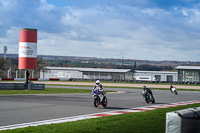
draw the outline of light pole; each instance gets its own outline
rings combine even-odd
[[[18,70],[16,70],[16,78],[18,78]]]
[[[3,50],[4,54],[4,60],[6,60],[6,58],[7,46],[4,46]]]
[[[27,75],[26,77],[27,70],[25,70],[24,74],[24,78],[27,78]]]
[[[32,80],[34,77],[34,69],[32,72]]]
[[[8,78],[10,78],[11,67],[8,71]]]
[[[7,46],[3,46],[4,58],[4,66],[5,70],[4,73],[4,77],[6,77],[6,58]]]

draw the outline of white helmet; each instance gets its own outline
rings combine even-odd
[[[96,85],[99,85],[100,84],[100,80],[97,80],[96,83]]]

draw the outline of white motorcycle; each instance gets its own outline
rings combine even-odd
[[[105,96],[106,92],[106,91],[103,90],[102,92],[101,89],[98,87],[92,91],[93,97],[94,97],[93,102],[94,100],[94,106],[97,107],[100,105],[103,105],[101,106],[106,107],[108,103],[107,97]]]
[[[178,95],[178,90],[177,92],[176,87],[172,87],[171,90],[173,94]]]

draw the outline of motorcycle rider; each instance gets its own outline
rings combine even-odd
[[[151,90],[145,86],[143,86],[142,90],[144,90],[145,92],[145,90],[151,94],[153,97],[153,94]]]
[[[101,91],[102,90],[104,89],[102,84],[100,84],[100,80],[97,80],[95,86],[94,84],[93,91],[96,87],[100,87]]]
[[[99,90],[102,95],[101,98],[101,102],[106,92],[104,90],[103,86],[100,82],[100,80],[97,80],[95,86],[94,84],[93,90],[97,87],[99,87],[101,89]]]
[[[173,93],[172,90],[173,86],[171,85],[170,84],[170,89],[171,93]]]

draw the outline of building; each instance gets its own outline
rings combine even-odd
[[[40,72],[40,78],[64,78],[71,79],[69,78],[76,79],[100,79],[117,80],[133,80],[133,71],[132,73],[131,69],[112,69],[94,68],[83,68],[65,67],[44,67]]]
[[[135,70],[133,77],[135,80],[142,81],[161,81],[172,82],[176,82],[178,80],[177,77],[177,72],[173,72],[161,71],[143,71]]]
[[[200,66],[176,66],[178,67],[174,68],[178,70],[178,81],[181,82],[200,82]]]

